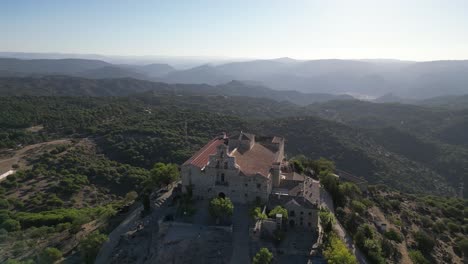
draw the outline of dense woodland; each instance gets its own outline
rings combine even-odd
[[[149,168],[156,162],[172,162],[180,164],[209,139],[223,131],[232,132],[243,130],[261,134],[283,135],[287,139],[286,150],[291,156],[301,154],[314,158],[325,157],[334,160],[339,168],[365,178],[372,183],[381,183],[410,192],[423,192],[448,195],[455,195],[462,183],[468,184],[467,179],[468,146],[464,143],[467,133],[463,133],[467,112],[463,110],[454,111],[412,106],[388,104],[375,104],[356,101],[339,101],[302,107],[265,99],[241,97],[168,96],[148,94],[120,98],[104,97],[0,97],[0,143],[2,147],[9,148],[60,137],[91,137],[97,142],[99,149],[111,159],[139,167]],[[45,128],[38,132],[30,132],[26,128],[41,125]],[[450,140],[445,139],[447,131],[462,135]]]

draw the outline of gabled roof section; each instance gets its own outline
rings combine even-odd
[[[256,175],[257,173],[265,177],[268,177],[272,164],[275,160],[275,153],[258,143],[255,143],[253,147],[249,150],[242,153],[236,150],[233,151],[229,154],[236,158],[236,162],[239,166],[241,171],[246,175]]]
[[[209,160],[209,156],[215,154],[219,145],[224,144],[224,139],[216,138],[215,138],[208,143],[191,157],[190,159],[183,163],[183,166],[188,165],[192,165],[197,167],[202,168],[207,164]]]

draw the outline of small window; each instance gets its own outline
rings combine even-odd
[[[216,168],[219,168],[220,166],[220,161],[217,161],[216,166]]]
[[[310,216],[313,214],[310,212],[307,214]]]
[[[302,210],[300,213],[302,216],[304,214]]]
[[[221,182],[224,182],[225,180],[225,176],[223,172],[221,175]]]
[[[294,217],[295,215],[295,211],[293,210],[290,211],[290,216]]]
[[[261,184],[258,183],[257,186],[258,190],[259,189],[261,188]]]
[[[248,187],[248,185],[249,184],[245,183],[245,187]]]
[[[226,161],[224,164],[224,169],[228,169],[228,163]]]
[[[311,222],[308,222],[308,226],[311,227]]]
[[[248,197],[248,194],[246,193],[243,195],[246,197]]]
[[[220,156],[222,159],[224,157],[224,153],[225,152],[221,151]]]

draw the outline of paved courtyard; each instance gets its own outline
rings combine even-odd
[[[240,264],[251,263],[250,250],[249,225],[249,209],[248,205],[234,204],[234,211],[232,219],[233,221],[233,235],[232,233],[233,240],[232,242],[233,248],[230,264]]]

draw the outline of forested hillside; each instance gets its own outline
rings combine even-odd
[[[238,81],[231,81],[227,83],[214,86],[203,84],[170,84],[158,82],[145,81],[134,76],[126,76],[117,70],[107,73],[111,70],[105,67],[92,71],[96,74],[105,75],[112,75],[112,77],[86,78],[66,76],[44,76],[22,77],[6,77],[0,78],[0,96],[20,96],[24,95],[35,96],[124,96],[146,92],[151,92],[161,95],[183,95],[220,96],[246,96],[256,98],[265,98],[277,101],[287,101],[301,105],[306,105],[316,102],[325,102],[331,100],[348,100],[354,98],[348,95],[335,95],[323,93],[303,93],[295,91],[279,91],[268,88],[264,86],[243,83]]]
[[[304,154],[313,158],[326,157],[334,160],[340,168],[368,179],[372,183],[384,183],[399,189],[412,192],[419,191],[438,194],[454,195],[460,183],[465,180],[467,155],[466,149],[437,141],[388,126],[368,128],[328,121],[310,116],[313,111],[290,104],[279,103],[265,99],[242,97],[169,96],[146,94],[133,97],[116,98],[42,97],[20,97],[0,98],[0,124],[2,128],[1,138],[3,147],[13,147],[17,144],[26,144],[64,136],[83,137],[91,137],[97,142],[99,149],[111,159],[137,166],[148,168],[157,161],[181,163],[209,139],[223,131],[233,132],[241,130],[264,134],[282,135],[287,138],[286,150],[289,155]],[[30,132],[25,128],[41,125],[45,128],[38,132]]]

